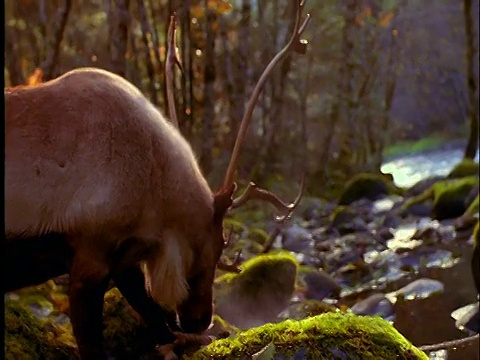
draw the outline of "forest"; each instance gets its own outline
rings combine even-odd
[[[361,359],[419,358],[478,359],[480,270],[478,153],[479,113],[479,0],[307,0],[301,13],[301,20],[308,19],[287,55],[272,69],[261,88],[241,152],[235,180],[242,191],[250,181],[288,201],[296,197],[302,177],[306,183],[300,203],[291,203],[293,213],[276,222],[268,205],[256,202],[225,216],[224,223],[233,239],[222,255],[236,266],[218,270],[213,284],[215,308],[214,325],[206,332],[214,340],[209,346],[179,344],[178,357],[186,359],[319,359],[348,358],[359,351]],[[26,85],[37,86],[76,68],[93,67],[110,71],[130,81],[167,119],[178,118],[178,129],[192,147],[204,176],[212,190],[221,187],[248,104],[264,71],[288,43],[295,28],[300,0],[7,0],[5,6],[4,88]],[[79,357],[69,320],[68,276],[5,294],[5,358],[67,359]],[[129,307],[118,290],[110,287],[105,297],[105,344],[112,359],[157,359],[147,326]],[[177,18],[173,43],[168,34],[173,14]]]

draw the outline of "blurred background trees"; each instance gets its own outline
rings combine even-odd
[[[262,92],[242,155],[239,176],[243,179],[252,179],[270,188],[281,178],[290,178],[304,169],[307,174],[307,185],[312,194],[320,195],[361,171],[379,172],[385,148],[397,141],[435,135],[451,138],[471,138],[464,156],[471,157],[478,148],[478,57],[478,0],[453,1],[449,0],[310,0],[306,6],[313,18],[304,35],[309,41],[309,49],[305,55],[293,54],[277,67]],[[183,70],[176,78],[176,97],[180,127],[193,146],[212,185],[219,185],[230,155],[237,128],[253,86],[268,63],[287,41],[293,24],[293,0],[238,0],[7,0],[5,6],[5,85],[11,86],[53,78],[73,68],[91,66],[107,69],[125,77],[141,89],[149,99],[166,113],[165,88],[163,77],[169,14],[175,11],[179,19],[178,44]]]

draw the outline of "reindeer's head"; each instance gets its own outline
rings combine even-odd
[[[227,210],[239,207],[251,199],[258,199],[269,202],[282,214],[276,218],[276,222],[282,222],[289,218],[292,212],[300,201],[304,188],[303,174],[300,190],[294,202],[290,204],[285,203],[272,193],[257,187],[254,183],[250,183],[243,194],[236,199],[232,198],[237,187],[233,180],[241,148],[257,101],[261,90],[276,64],[280,62],[291,50],[304,53],[306,43],[300,40],[300,36],[305,29],[310,17],[308,13],[305,20],[301,23],[301,14],[304,7],[304,0],[298,0],[294,30],[289,42],[272,60],[262,74],[253,91],[240,126],[222,189],[213,195],[213,218],[206,232],[211,239],[204,239],[198,254],[194,254],[195,260],[195,270],[187,279],[189,293],[185,301],[181,303],[177,310],[182,330],[188,332],[199,332],[205,330],[210,324],[213,310],[212,299],[212,287],[216,268],[228,271],[239,272],[237,265],[240,258],[240,253],[232,264],[226,264],[220,261],[223,250],[230,241],[231,233],[226,242],[223,235],[223,220]],[[168,37],[169,43],[165,69],[167,88],[167,94],[170,116],[173,124],[178,127],[178,122],[175,109],[173,95],[173,64],[179,64],[175,49],[175,18],[171,17]]]
[[[201,248],[194,255],[195,270],[191,273],[187,279],[189,290],[188,298],[178,307],[178,313],[181,327],[184,332],[195,333],[205,330],[210,324],[213,312],[212,297],[212,285],[217,265],[220,261],[223,250],[227,244],[224,238],[223,231],[223,220],[226,213],[233,203],[232,197],[236,187],[234,183],[230,187],[225,188],[214,194],[213,215],[212,222],[208,225],[207,234],[211,238],[201,242]]]

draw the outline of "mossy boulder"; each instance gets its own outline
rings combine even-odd
[[[36,359],[78,359],[77,348],[70,321],[58,322],[58,311],[53,311],[48,317],[40,318],[33,313],[30,305],[31,301],[20,296],[20,300],[11,300],[7,298],[5,302],[5,349],[6,359]],[[129,305],[120,293],[117,288],[113,288],[105,295],[104,314],[104,322],[105,326],[104,335],[105,344],[108,354],[117,360],[138,359],[145,358],[154,352],[154,340],[143,321]],[[28,293],[28,288],[21,293]],[[38,292],[34,288],[32,292]]]
[[[431,217],[438,220],[448,219],[458,217],[464,214],[470,204],[466,200],[471,191],[479,182],[477,176],[472,176],[459,179],[450,179],[437,182],[421,194],[406,201],[400,210],[400,214],[407,211],[409,207],[429,200],[433,200],[431,212]]]
[[[474,216],[474,215],[479,213],[479,195],[476,196],[476,197],[471,204],[470,204],[465,212],[465,215]]]
[[[451,179],[455,179],[460,178],[471,176],[478,176],[479,172],[479,163],[476,162],[470,159],[463,159],[463,160],[456,164],[452,170],[450,172],[447,177],[447,178]]]
[[[352,314],[332,313],[327,313],[301,320],[288,320],[275,324],[268,324],[242,332],[230,338],[215,341],[206,347],[185,358],[193,360],[247,359],[272,343],[274,350],[273,359],[313,359],[317,360],[328,359],[428,359],[427,355],[415,347],[406,339],[388,322],[379,317],[373,316],[357,316]]]
[[[5,359],[9,360],[18,359],[32,360],[45,359],[77,359],[76,344],[72,334],[70,325],[59,326],[52,319],[40,319],[36,317],[28,306],[17,300],[11,300],[7,298],[5,301],[5,332],[4,343]]]
[[[365,198],[374,201],[386,195],[402,195],[404,190],[396,186],[390,178],[382,174],[375,174],[363,173],[355,176],[347,182],[344,189],[340,195],[338,201],[338,205],[348,205],[355,201]]]
[[[287,307],[294,290],[298,265],[296,259],[288,252],[279,252],[256,256],[242,264],[242,271],[238,274],[229,273],[221,276],[215,280],[214,288],[216,305],[215,312],[231,324],[242,329],[274,321],[279,313]]]

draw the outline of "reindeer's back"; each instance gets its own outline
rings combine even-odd
[[[6,231],[12,233],[33,233],[53,231],[63,232],[93,226],[98,223],[118,229],[134,227],[144,212],[147,204],[155,203],[160,206],[169,177],[198,171],[193,154],[188,144],[174,128],[167,123],[163,117],[134,86],[116,75],[96,69],[78,69],[50,82],[34,87],[23,87],[6,90]],[[207,185],[200,181],[200,189]]]

